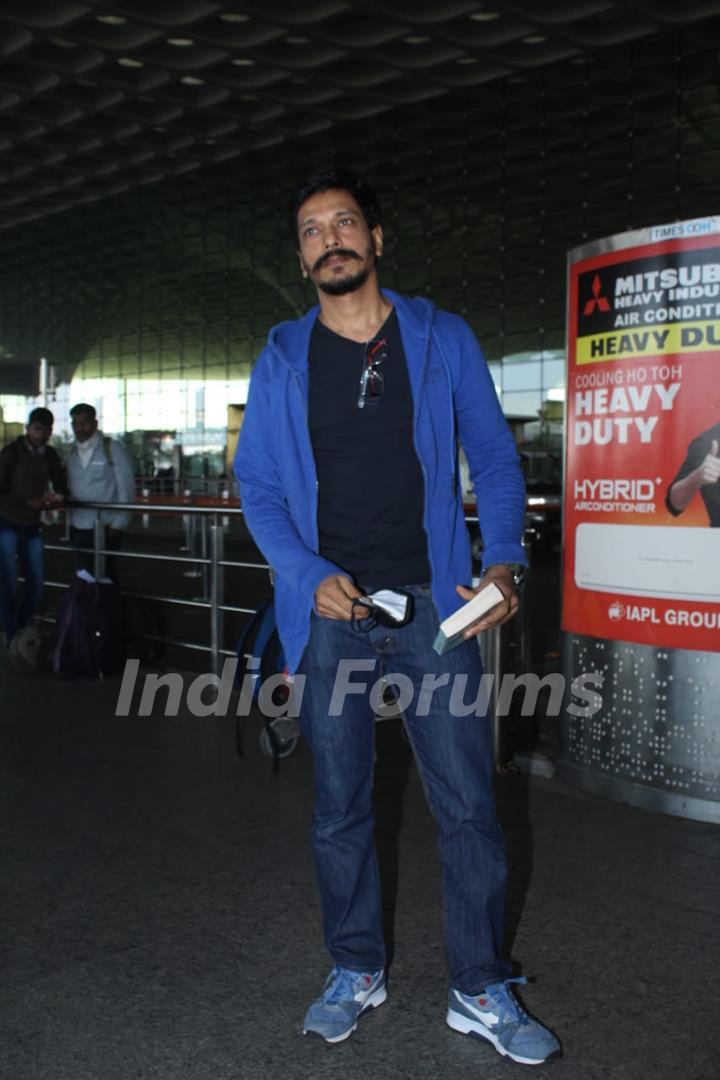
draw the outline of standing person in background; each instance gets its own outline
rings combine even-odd
[[[75,439],[67,459],[69,489],[72,499],[80,501],[130,503],[135,500],[135,481],[131,459],[122,443],[103,435],[99,429],[95,407],[80,402],[71,409],[70,414]],[[93,571],[93,555],[95,510],[73,508],[68,511],[70,523],[70,539],[75,546],[91,550],[80,554],[77,564],[86,569]],[[106,547],[113,548],[119,547],[120,531],[128,526],[130,519],[128,511],[101,511],[101,520],[106,524]]]
[[[44,552],[40,518],[41,510],[54,508],[63,503],[68,491],[65,471],[57,452],[47,443],[53,429],[54,417],[51,411],[41,407],[31,410],[25,432],[0,452],[0,624],[8,646],[17,632],[30,624],[37,609],[42,595],[44,579]],[[25,580],[22,604],[17,606],[17,563]]]

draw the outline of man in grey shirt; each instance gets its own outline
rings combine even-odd
[[[99,429],[95,407],[89,404],[79,403],[72,408],[70,413],[75,440],[67,457],[68,482],[72,499],[80,501],[129,503],[135,500],[135,484],[132,462],[122,442],[105,437]],[[95,510],[76,508],[68,511],[70,526],[70,539],[75,546],[91,549],[93,545]],[[129,525],[130,515],[127,511],[101,511],[101,519],[106,527],[107,546],[116,547],[120,532]],[[83,553],[78,564],[92,570],[92,557]]]

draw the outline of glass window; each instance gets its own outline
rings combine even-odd
[[[502,396],[502,407],[506,416],[535,416],[539,414],[542,402],[541,391],[532,391],[504,392]]]
[[[536,390],[541,389],[541,365],[539,361],[527,363],[502,363],[502,381],[503,391]]]
[[[542,367],[542,387],[546,390],[553,388],[565,387],[565,359],[554,359],[552,360],[544,360]]]
[[[502,365],[499,363],[492,363],[488,365],[490,373],[498,395],[500,396],[502,392]]]

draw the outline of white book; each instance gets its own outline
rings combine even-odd
[[[498,586],[490,582],[470,600],[441,623],[439,631],[433,645],[434,650],[441,656],[463,642],[465,630],[472,624],[480,619],[488,612],[506,599]]]

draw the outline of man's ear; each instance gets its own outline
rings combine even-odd
[[[297,254],[302,276],[303,276],[304,280],[308,278],[308,271],[305,264],[300,251],[297,251]]]
[[[379,258],[382,256],[384,240],[382,226],[378,223],[371,231],[375,256]]]

